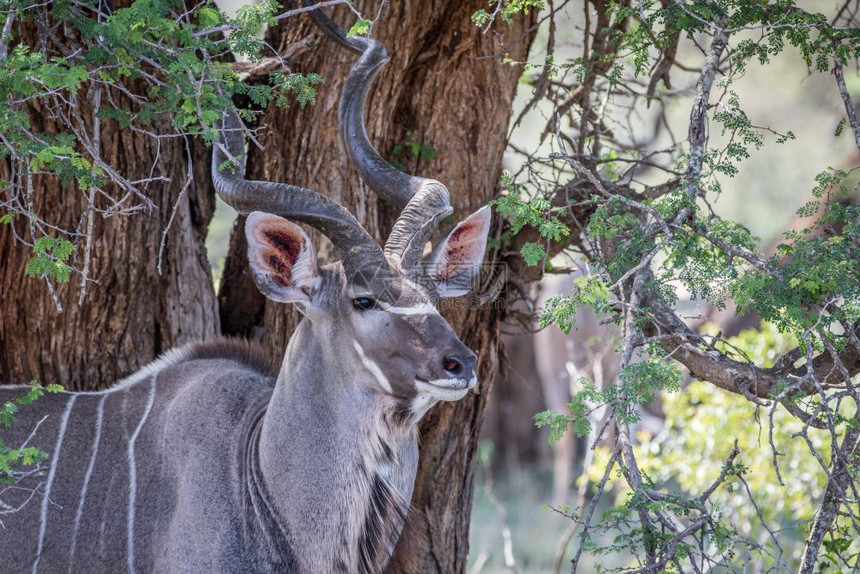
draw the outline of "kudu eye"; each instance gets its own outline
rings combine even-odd
[[[352,300],[353,307],[357,310],[362,311],[366,311],[371,310],[377,308],[377,304],[375,300],[369,297],[358,297]]]

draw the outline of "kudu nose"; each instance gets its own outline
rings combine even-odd
[[[446,355],[443,359],[443,368],[449,375],[460,378],[471,377],[477,358],[473,352],[466,355],[458,355],[452,354]]]

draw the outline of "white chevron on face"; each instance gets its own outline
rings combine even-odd
[[[353,346],[357,353],[362,364],[373,376],[382,390],[388,393],[392,393],[392,388],[387,377],[386,376],[375,362],[366,356],[364,350],[357,341],[353,341]]]

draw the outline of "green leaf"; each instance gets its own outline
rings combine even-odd
[[[4,426],[8,426],[17,420],[15,416],[20,408],[13,402],[5,402],[0,405],[0,425]]]
[[[834,131],[834,137],[838,137],[843,133],[845,125],[846,122],[844,117],[842,118],[841,118],[836,127]]]
[[[351,38],[355,36],[364,36],[368,35],[372,27],[372,21],[367,20],[360,18],[352,25],[347,33],[347,38]]]
[[[477,27],[482,27],[491,22],[492,22],[493,18],[485,9],[481,9],[471,14],[471,20],[475,23]]]
[[[277,94],[276,101],[276,105],[286,108],[289,107],[289,101],[287,96],[291,95],[300,106],[304,107],[309,104],[315,106],[316,100],[317,92],[314,86],[323,82],[322,76],[313,73],[305,75],[297,73],[284,74],[280,73],[276,73],[272,75],[273,86]],[[262,94],[258,93],[258,97]]]
[[[201,28],[215,27],[221,23],[222,19],[220,11],[215,8],[207,6],[204,6],[198,9],[197,14],[199,20],[199,24]]]
[[[545,247],[539,243],[527,243],[522,246],[520,253],[528,266],[535,266],[542,262],[546,255]]]
[[[569,420],[567,416],[548,410],[543,412],[539,413],[534,416],[534,423],[537,428],[549,427],[548,442],[552,445],[556,444],[562,437],[568,428]]]

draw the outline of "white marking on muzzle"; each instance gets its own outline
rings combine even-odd
[[[462,399],[477,383],[477,379],[474,373],[470,380],[460,379],[440,379],[429,381],[415,380],[415,384],[419,394],[412,400],[411,409],[417,420],[421,419],[431,407],[440,401],[454,401]]]
[[[386,376],[375,362],[366,356],[361,346],[357,341],[353,341],[353,345],[363,365],[376,379],[382,389],[388,393],[392,393],[392,388]]]
[[[450,401],[458,400],[464,397],[477,383],[477,379],[474,373],[469,380],[457,378],[439,379],[429,381],[415,380],[416,387],[419,392],[431,396],[437,400]]]

